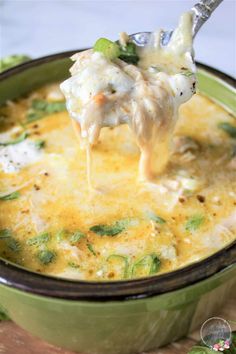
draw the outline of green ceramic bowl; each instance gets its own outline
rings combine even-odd
[[[20,326],[35,335],[51,343],[68,349],[85,353],[102,354],[128,354],[141,352],[164,345],[185,335],[196,328],[206,319],[217,314],[218,310],[223,304],[236,282],[236,241],[215,254],[199,262],[167,274],[134,280],[106,282],[93,282],[64,280],[31,272],[0,259],[0,305],[7,315]],[[14,99],[44,84],[65,79],[68,75],[68,70],[71,64],[69,57],[75,52],[67,52],[34,60],[11,69],[0,75],[0,105],[8,99]],[[232,112],[236,114],[234,80],[228,76],[206,66],[198,64],[198,82],[200,91]]]

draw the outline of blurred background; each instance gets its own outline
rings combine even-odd
[[[106,37],[113,40],[117,39],[119,31],[125,31],[129,33],[134,33],[140,31],[149,31],[159,28],[171,29],[175,27],[179,17],[182,12],[190,9],[197,2],[190,0],[109,0],[104,1],[94,0],[0,0],[0,57],[13,54],[27,54],[35,58],[41,56],[73,49],[86,48],[93,45],[98,37]],[[195,40],[195,51],[197,60],[217,68],[231,75],[236,77],[236,0],[224,0],[207,24],[201,29]]]

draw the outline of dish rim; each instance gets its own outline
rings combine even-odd
[[[26,269],[0,258],[0,285],[4,285],[22,291],[36,295],[69,300],[98,301],[111,301],[146,298],[163,294],[183,288],[204,280],[234,264],[236,260],[236,240],[230,244],[204,259],[168,273],[135,279],[110,281],[96,281],[74,280],[64,279],[53,276],[40,274]],[[21,72],[36,66],[57,60],[68,58],[75,53],[86,49],[80,49],[58,53],[34,59],[7,70],[0,74],[0,82]],[[236,81],[233,77],[207,65],[197,62],[198,67],[224,81],[234,88],[236,87]]]

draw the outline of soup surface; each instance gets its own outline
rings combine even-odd
[[[164,173],[153,181],[138,182],[137,174],[140,152],[127,125],[102,129],[98,143],[93,147],[92,176],[94,190],[89,190],[86,178],[86,152],[79,148],[58,84],[44,87],[24,98],[11,102],[0,108],[1,129],[0,140],[0,255],[4,258],[34,271],[76,279],[117,279],[132,278],[170,271],[199,260],[213,253],[234,240],[236,233],[236,164],[235,121],[231,114],[198,93],[180,108],[180,117],[175,130],[170,161]]]

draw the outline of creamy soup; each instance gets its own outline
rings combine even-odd
[[[80,279],[127,279],[171,271],[204,258],[220,249],[234,240],[236,233],[236,124],[232,115],[202,95],[197,94],[180,107],[179,119],[175,128],[169,160],[164,172],[151,181],[139,181],[137,175],[140,153],[135,137],[126,123],[112,128],[104,127],[101,131],[97,144],[92,147],[91,177],[94,189],[89,189],[86,177],[86,152],[80,148],[65,107],[64,98],[59,89],[59,84],[44,87],[19,100],[7,102],[0,110],[1,127],[0,145],[0,256],[33,271],[67,278]],[[154,169],[157,163],[155,157],[153,161]]]

